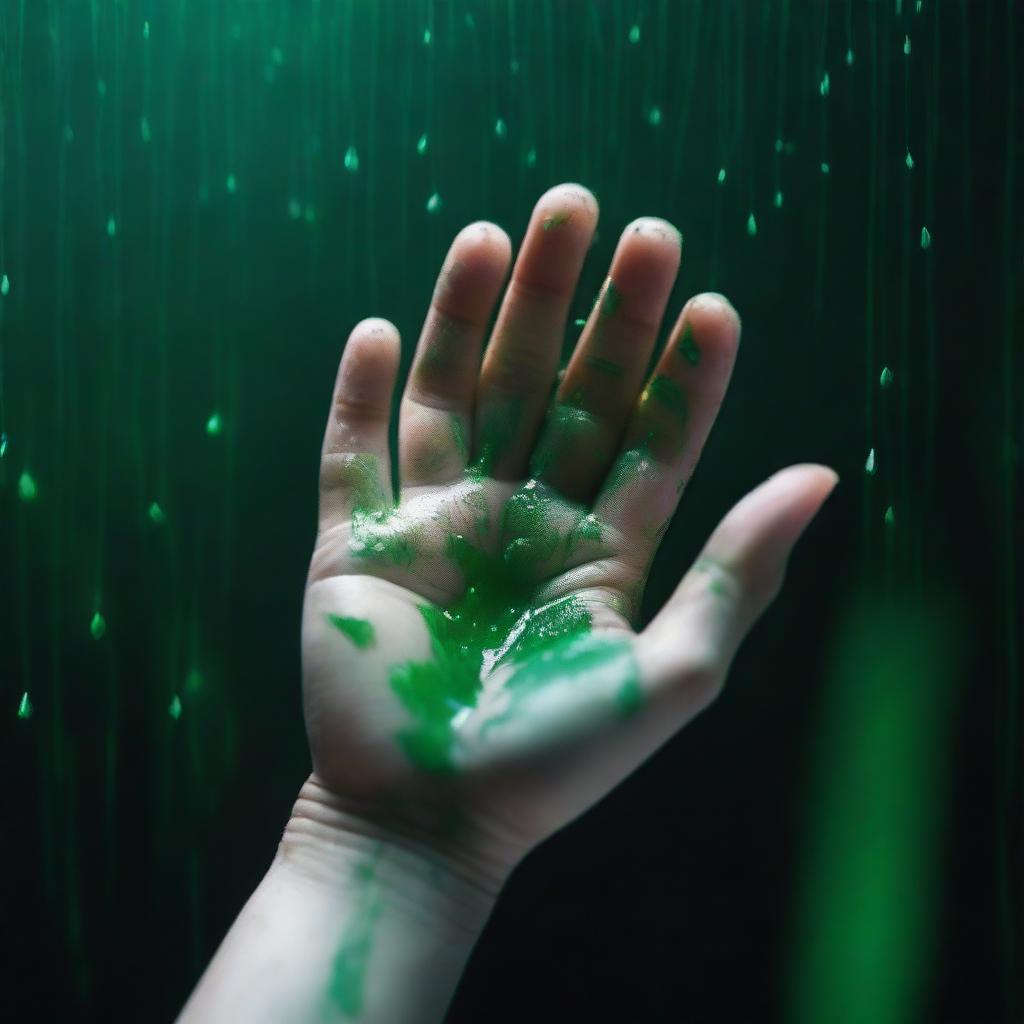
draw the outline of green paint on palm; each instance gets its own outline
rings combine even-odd
[[[411,521],[400,509],[392,508],[368,512],[355,509],[352,518],[352,532],[349,541],[349,550],[356,556],[392,565],[411,566],[418,554],[422,540],[423,528],[418,524]]]
[[[330,624],[345,635],[356,647],[364,649],[375,645],[375,633],[372,623],[363,619],[338,615],[333,613],[328,613],[326,617]]]
[[[480,435],[480,451],[473,470],[476,475],[488,475],[494,468],[499,456],[516,432],[522,416],[523,408],[523,399],[516,397],[506,398],[494,397],[484,405],[479,425]]]
[[[450,414],[450,422],[454,444],[460,458],[464,460],[468,458],[468,446],[464,426],[461,417],[455,414]]]
[[[688,406],[685,393],[677,383],[665,375],[657,375],[648,386],[643,396],[645,403],[651,399],[655,400],[659,405],[674,414],[681,422],[685,423],[688,415]]]
[[[609,277],[606,281],[606,285],[601,306],[601,316],[606,317],[613,316],[621,304],[621,294],[617,288],[613,280]]]
[[[589,356],[584,359],[584,365],[589,368],[610,376],[616,377],[620,377],[624,374],[624,369],[622,365],[604,357]]]
[[[591,445],[599,440],[600,431],[594,416],[586,410],[570,404],[560,403],[552,407],[540,439],[535,448],[530,465],[530,471],[535,476],[540,476],[550,469],[557,468],[556,463],[581,445]]]
[[[682,334],[677,350],[682,357],[693,366],[698,366],[700,359],[700,352],[694,340],[692,327],[688,320],[684,326]]]

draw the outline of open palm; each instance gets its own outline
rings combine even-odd
[[[392,480],[388,422],[401,348],[396,329],[385,320],[364,320],[352,332],[341,360],[322,453],[319,531],[308,578],[303,621],[304,698],[316,785],[348,816],[456,859],[485,884],[501,877],[527,850],[599,799],[714,697],[742,637],[779,589],[788,552],[835,482],[832,471],[813,465],[789,467],[743,499],[721,523],[667,605],[640,634],[632,631],[649,566],[700,455],[728,383],[739,337],[739,318],[721,296],[698,295],[681,310],[652,374],[647,370],[681,257],[681,236],[666,221],[642,217],[624,230],[604,284],[564,373],[557,372],[570,303],[597,221],[596,199],[578,184],[547,191],[536,205],[482,359],[484,336],[512,259],[509,238],[495,224],[475,223],[456,236],[439,278],[402,398],[398,442],[399,500]]]

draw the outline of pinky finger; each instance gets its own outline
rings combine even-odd
[[[370,318],[359,322],[351,332],[340,362],[322,448],[320,471],[320,528],[327,529],[350,518],[354,509],[374,511],[394,502],[390,466],[389,427],[392,397],[400,359],[400,339],[397,329],[387,320]]]

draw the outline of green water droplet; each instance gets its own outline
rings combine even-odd
[[[915,14],[920,14],[922,10],[923,5],[922,0],[916,0],[915,7]]]
[[[296,220],[301,219],[302,215],[302,204],[295,198],[290,198],[288,205],[288,214],[291,219]]]
[[[106,226],[106,234],[112,238],[116,236],[117,226],[115,218],[111,214],[108,218]]]
[[[586,324],[586,318],[576,318],[574,321],[574,325],[578,328],[583,328]]]
[[[375,631],[371,622],[361,619],[328,613],[326,617],[329,624],[345,635],[357,648],[364,649],[375,645]]]
[[[912,170],[915,165],[912,155],[907,148],[905,160],[905,164],[908,170]]]
[[[143,38],[147,40],[150,38],[150,24],[147,19],[143,24]]]
[[[428,146],[428,138],[427,133],[424,132],[419,138],[416,145],[416,150],[418,154],[422,156],[426,153]]]
[[[466,11],[465,16],[465,24],[468,30],[474,30],[476,26],[475,19],[473,15],[470,11]]]
[[[106,96],[107,92],[107,86],[103,78],[98,78],[97,83],[97,89],[98,95],[102,98]]]
[[[205,426],[206,432],[210,437],[220,435],[222,428],[222,420],[219,412],[215,412],[210,415]]]
[[[851,47],[846,50],[845,61],[847,67],[851,67],[855,61],[855,57],[854,52]]]
[[[782,138],[777,138],[775,141],[774,148],[776,153],[782,153],[784,144]]]
[[[922,250],[926,250],[930,248],[931,242],[931,236],[928,228],[923,226],[921,232],[920,243]]]
[[[779,189],[775,193],[773,201],[775,208],[781,208],[783,205],[783,194]]]
[[[888,367],[884,367],[881,372],[879,380],[882,389],[889,389],[892,385],[894,381],[894,375],[892,370]]]
[[[911,43],[908,34],[905,37],[903,48],[903,52],[905,56],[910,56],[911,52]]]
[[[612,279],[609,276],[606,280],[606,285],[600,308],[601,316],[606,317],[613,315],[619,307],[621,300],[621,294]]]
[[[637,44],[640,39],[640,25],[634,24],[630,29],[628,37],[630,44]]]
[[[7,274],[5,272],[0,279],[0,296],[6,297],[10,291],[10,282]]]
[[[0,433],[0,458],[5,457],[8,446],[8,435],[5,433]]]
[[[37,496],[37,486],[34,480],[27,471],[23,471],[19,477],[18,486],[18,492],[19,496],[22,500],[27,502],[35,500]]]
[[[158,502],[153,501],[147,511],[148,518],[156,525],[163,525],[166,521],[166,517],[164,512]]]
[[[284,57],[282,49],[276,45],[271,51],[271,60],[274,65],[279,66],[283,64]]]
[[[176,693],[172,698],[168,707],[168,713],[171,718],[176,721],[180,718],[182,710],[182,706],[180,698]]]
[[[96,611],[91,619],[89,628],[91,636],[96,640],[101,639],[105,633],[106,629],[106,623],[104,618],[100,612]]]
[[[435,214],[440,210],[442,203],[440,195],[436,192],[434,192],[427,201],[426,206],[427,213]]]
[[[887,527],[893,527],[895,522],[895,515],[893,506],[889,505],[886,510],[884,516],[884,522]]]
[[[33,707],[28,692],[25,690],[19,703],[17,714],[18,718],[24,720],[31,718],[33,713]]]
[[[864,466],[865,472],[869,475],[874,475],[876,471],[876,457],[875,450],[873,447],[869,452]]]
[[[821,80],[819,86],[820,95],[823,97],[828,97],[830,90],[830,78],[828,73],[826,70]]]
[[[71,144],[74,140],[74,131],[70,124],[65,124],[63,135],[66,143]]]
[[[649,110],[647,118],[648,122],[653,126],[657,126],[660,125],[662,118],[662,112],[658,106],[652,106]]]
[[[755,216],[753,212],[751,212],[746,223],[746,228],[748,236],[753,237],[757,235],[757,225]]]
[[[700,361],[700,351],[695,342],[691,323],[687,320],[683,328],[682,335],[678,347],[678,351],[688,363],[696,367]]]
[[[820,165],[820,170],[823,175],[827,175],[830,174],[830,163],[822,161]]]
[[[525,159],[526,166],[531,167],[535,166],[537,161],[537,153],[535,148],[531,147],[527,152]]]
[[[423,43],[428,46],[431,45],[432,39],[432,35],[431,31],[429,27],[424,29],[423,36]]]
[[[355,145],[349,145],[344,156],[344,165],[345,169],[352,173],[356,173],[359,168],[359,158]]]
[[[143,114],[140,120],[140,133],[143,143],[149,143],[152,137],[150,123],[147,115]]]
[[[495,135],[499,138],[505,138],[507,135],[507,126],[505,120],[499,117],[496,121],[494,129]]]
[[[724,183],[726,179],[726,169],[723,167],[721,167],[718,172],[717,177],[717,181],[720,185]]]
[[[237,180],[235,174],[229,173],[226,179],[226,187],[228,192],[232,194],[236,192],[237,188]]]

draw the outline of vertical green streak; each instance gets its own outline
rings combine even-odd
[[[829,186],[829,174],[821,172],[819,176],[819,187],[820,191],[817,242],[817,251],[812,323],[815,335],[819,335],[821,324],[822,294],[823,296]],[[829,166],[828,130],[829,122],[828,116],[829,93],[824,90],[820,97],[819,109],[820,115],[820,136],[821,168]],[[827,73],[826,62],[830,4],[823,4],[821,39],[818,57],[819,81],[823,81]]]
[[[378,153],[376,141],[377,119],[378,52],[381,42],[378,20],[381,5],[371,4],[369,8],[370,18],[368,37],[365,42],[369,52],[369,61],[364,86],[367,90],[367,149],[366,202],[365,206],[366,224],[365,240],[368,294],[371,308],[377,308],[378,299],[376,242],[377,226],[377,211],[375,199],[375,182],[378,176],[377,163]]]

